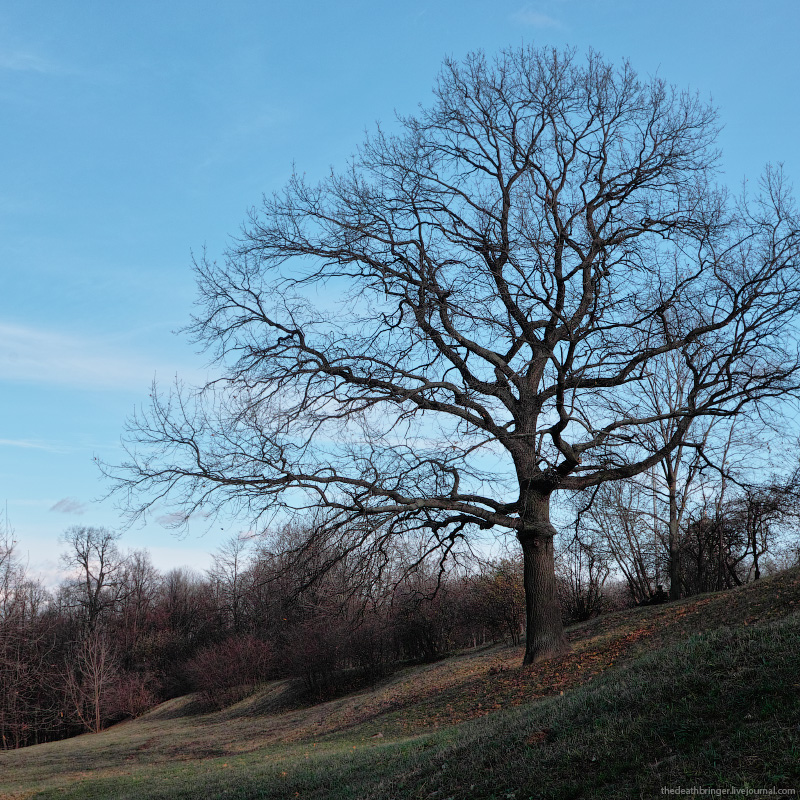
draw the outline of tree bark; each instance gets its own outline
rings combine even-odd
[[[556,532],[549,519],[549,495],[530,492],[526,494],[525,510],[523,517],[523,527],[516,535],[522,547],[524,562],[524,584],[526,603],[526,648],[523,664],[530,664],[568,652],[570,647],[564,635],[560,607],[557,599],[553,539]]]

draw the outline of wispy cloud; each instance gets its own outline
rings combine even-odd
[[[42,74],[52,74],[61,73],[65,71],[62,67],[50,61],[33,51],[21,49],[16,49],[0,46],[0,70],[16,72],[30,72]]]
[[[63,452],[64,448],[54,444],[38,440],[20,439],[0,439],[0,447],[13,447],[17,448],[42,450],[50,452]]]
[[[0,381],[24,382],[68,386],[90,389],[144,389],[157,371],[163,377],[175,375],[176,368],[159,364],[143,355],[115,349],[101,340],[85,338],[50,330],[0,323]],[[184,377],[194,378],[187,370]]]
[[[84,514],[86,510],[86,505],[74,498],[67,497],[60,500],[49,509],[51,512],[55,512],[67,514],[80,515]]]
[[[70,63],[42,52],[37,46],[26,43],[0,41],[0,73],[15,73],[19,75],[33,75],[85,79],[93,81],[107,82],[112,77],[112,73],[106,68],[100,70],[90,69],[75,63]]]
[[[562,23],[557,19],[547,14],[534,10],[531,6],[526,6],[512,14],[512,19],[517,22],[524,25],[537,28],[558,28],[562,27]]]

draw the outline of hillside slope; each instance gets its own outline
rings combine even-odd
[[[457,656],[432,665],[405,669],[375,688],[312,707],[285,709],[292,700],[290,684],[278,681],[228,710],[211,714],[194,714],[190,697],[168,702],[141,718],[98,734],[0,754],[0,797],[369,797],[534,797],[592,797],[593,788],[605,783],[611,796],[656,796],[661,786],[791,786],[800,780],[800,573],[794,570],[747,587],[671,604],[616,613],[570,628],[573,653],[548,663],[522,668],[522,648],[499,648]]]

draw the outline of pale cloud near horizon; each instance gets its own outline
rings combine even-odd
[[[37,328],[0,323],[0,381],[51,384],[88,389],[145,389],[156,373],[173,376],[178,370],[178,364],[165,369],[163,364],[157,364],[141,354],[115,350],[98,339],[93,339]],[[195,377],[190,369],[182,375],[189,380]],[[5,440],[21,447],[24,440]],[[35,447],[37,443],[33,442],[26,446]]]
[[[212,551],[218,549],[209,541],[205,546],[201,546],[201,541],[195,546],[172,547],[157,545],[151,545],[143,547],[150,554],[153,564],[160,572],[165,573],[173,569],[187,568],[198,573],[202,573],[213,566],[214,560]]]
[[[512,15],[513,20],[527,26],[539,28],[558,28],[562,27],[562,23],[557,19],[553,17],[535,10],[529,6],[525,6]]]

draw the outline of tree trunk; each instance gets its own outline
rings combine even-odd
[[[750,517],[750,526],[752,531],[751,540],[753,562],[754,580],[760,580],[760,574],[759,555],[758,542],[759,512],[760,510],[757,503],[753,503],[752,513],[748,508],[748,517]]]
[[[557,599],[553,539],[556,532],[549,519],[549,495],[530,492],[526,494],[525,510],[523,516],[523,528],[516,534],[523,550],[524,564],[524,584],[526,603],[526,649],[523,663],[527,665],[567,652],[570,648],[564,635],[559,604]]]
[[[671,601],[680,599],[681,595],[681,580],[682,576],[681,561],[681,546],[677,506],[675,499],[671,493],[670,500],[669,525],[669,538],[668,542],[669,552],[669,575],[670,579],[669,598]]]
[[[670,585],[669,590],[669,600],[673,601],[679,599],[681,595],[681,544],[680,540],[677,486],[677,481],[671,460],[665,459],[666,472],[665,476],[668,490],[669,514],[668,534],[669,568]]]

